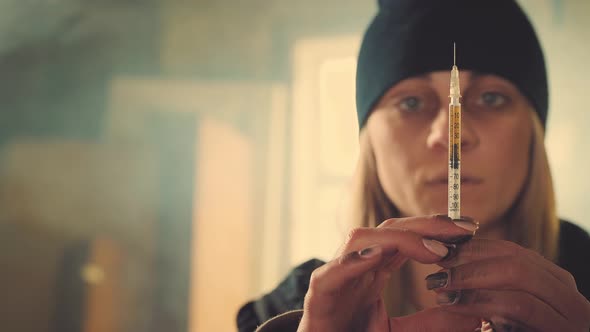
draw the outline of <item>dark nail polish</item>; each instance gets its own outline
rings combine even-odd
[[[457,245],[466,243],[467,242],[473,238],[473,235],[460,235],[462,236],[451,237],[444,240],[445,243],[452,244],[457,244]]]
[[[446,271],[442,271],[432,274],[429,275],[425,278],[426,282],[426,286],[428,290],[431,290],[446,287],[448,284],[448,274]]]
[[[452,305],[458,303],[461,294],[460,291],[452,291],[448,292],[438,293],[437,296],[436,300],[439,305]]]
[[[372,246],[361,250],[359,253],[360,256],[366,258],[373,256],[376,252],[376,250],[377,246]]]

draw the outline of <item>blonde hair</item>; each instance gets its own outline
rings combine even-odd
[[[509,222],[509,240],[527,248],[537,251],[548,259],[556,261],[558,252],[559,221],[556,215],[553,185],[544,143],[544,130],[536,114],[531,111],[531,116],[533,125],[528,176],[519,196],[506,215]],[[355,227],[375,227],[385,219],[399,217],[399,211],[386,195],[379,181],[377,174],[375,156],[367,132],[363,129],[360,135],[360,155],[352,185],[351,208],[351,224]],[[384,292],[384,299],[390,315],[406,314],[405,309],[403,286],[407,274],[403,268],[394,274]]]

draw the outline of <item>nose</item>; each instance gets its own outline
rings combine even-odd
[[[449,112],[448,108],[441,108],[436,116],[433,120],[431,126],[430,131],[427,137],[427,148],[435,150],[443,150],[448,151],[449,141]],[[476,132],[462,112],[461,127],[461,148],[462,152],[468,151],[476,147],[479,143],[479,139]]]

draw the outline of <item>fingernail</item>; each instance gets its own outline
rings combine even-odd
[[[479,228],[478,223],[468,220],[464,219],[466,218],[460,218],[462,219],[453,220],[453,223],[457,226],[469,231],[473,233]]]
[[[446,257],[449,252],[448,248],[440,242],[435,240],[427,239],[423,239],[422,241],[425,247],[431,252],[441,257]]]
[[[428,290],[431,290],[446,287],[448,284],[448,274],[446,271],[442,271],[432,274],[429,275],[425,278],[426,282],[426,286]]]
[[[363,258],[369,258],[374,256],[378,254],[380,249],[379,245],[373,245],[375,246],[368,247],[359,251],[359,255]]]
[[[434,217],[440,219],[444,219],[446,221],[450,221],[451,219],[448,215],[442,214],[438,214],[434,215]]]
[[[446,292],[438,293],[436,299],[438,304],[441,305],[453,305],[457,303],[458,303],[461,294],[460,291],[448,291],[450,292]]]
[[[456,225],[471,232],[475,232],[479,227],[479,224],[472,219],[472,218],[464,216],[461,216],[460,219],[451,219],[448,215],[442,214],[438,214],[433,216],[436,218],[441,219],[442,219],[446,221],[452,221]]]

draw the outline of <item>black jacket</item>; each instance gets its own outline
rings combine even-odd
[[[252,332],[263,323],[271,318],[289,311],[302,309],[304,298],[308,288],[310,276],[313,270],[325,263],[316,259],[312,259],[298,266],[270,293],[257,300],[249,302],[240,309],[237,318],[238,332]],[[562,221],[560,232],[558,265],[571,273],[575,278],[578,290],[590,301],[590,236],[581,228],[571,223]],[[284,316],[290,320],[296,320],[302,316],[300,314]],[[287,324],[296,326],[298,321]]]

